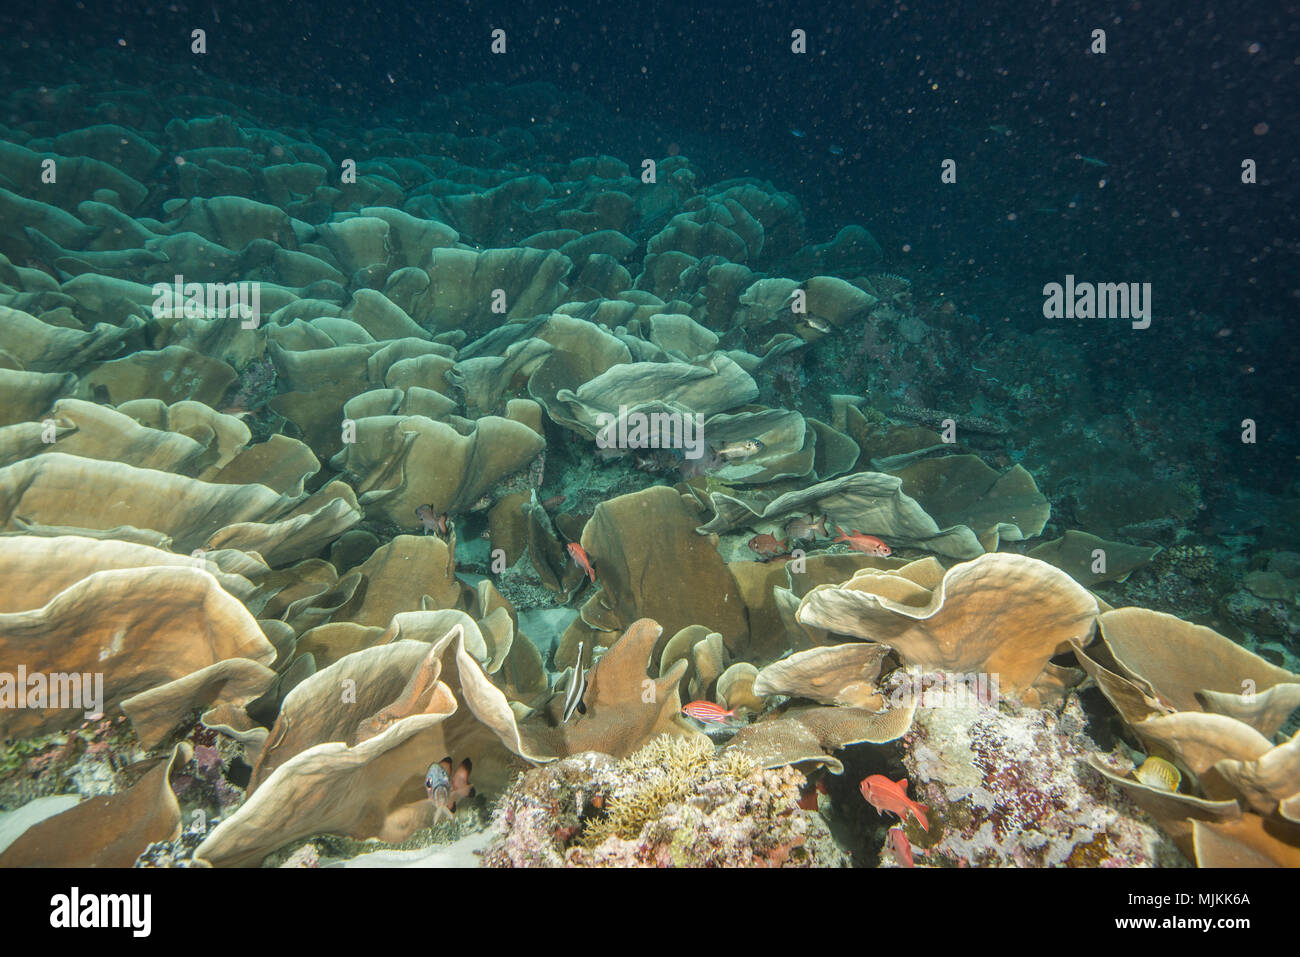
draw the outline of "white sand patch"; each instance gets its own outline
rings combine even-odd
[[[14,810],[0,813],[0,852],[4,851],[27,830],[36,824],[79,804],[82,797],[75,795],[56,795],[37,798]]]
[[[449,844],[411,850],[386,850],[363,854],[348,860],[323,862],[321,867],[364,868],[471,868],[481,866],[477,852],[485,849],[494,837],[494,831],[487,829],[467,836]]]

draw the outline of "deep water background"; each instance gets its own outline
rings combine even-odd
[[[885,247],[887,266],[955,299],[964,311],[1026,331],[1062,325],[1061,349],[1085,354],[1095,372],[1082,418],[1115,411],[1140,387],[1176,407],[1199,402],[1205,428],[1240,467],[1239,479],[1278,493],[1295,491],[1300,245],[1297,241],[1300,10],[1292,3],[1123,2],[1086,4],[844,2],[796,4],[533,3],[95,2],[10,5],[3,13],[4,86],[61,82],[58,65],[101,50],[111,53],[115,80],[143,85],[157,82],[158,62],[315,101],[365,124],[417,122],[424,99],[472,83],[550,82],[599,106],[573,155],[611,153],[631,162],[680,150],[712,181],[745,174],[771,180],[804,203],[812,238],[825,240],[849,222],[865,225]],[[1081,280],[1152,282],[1156,320],[1144,333],[1114,321],[1049,323],[1041,317],[1042,286],[1070,272]],[[1260,445],[1243,453],[1237,425],[1247,415],[1259,421]],[[200,60],[189,53],[189,31],[206,27],[210,53]],[[489,54],[489,32],[499,26],[509,34],[507,56]],[[788,50],[793,27],[807,29],[809,53],[796,57]],[[1089,55],[1090,31],[1107,30],[1108,54]],[[1258,162],[1258,185],[1240,184],[1241,160]],[[939,183],[940,162],[957,160],[958,184]]]

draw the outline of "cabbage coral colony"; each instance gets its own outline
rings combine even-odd
[[[285,119],[285,104],[244,90],[212,91],[201,107],[87,82],[9,96],[16,121],[0,131],[0,661],[23,667],[1,686],[0,807],[27,815],[0,852],[0,865],[245,866],[354,858],[381,849],[422,855],[470,839],[491,866],[1000,866],[1295,865],[1300,862],[1300,675],[1279,634],[1291,634],[1300,557],[1278,550],[1241,582],[1219,583],[1241,641],[1171,614],[1160,581],[1209,587],[1217,568],[1194,541],[1156,543],[1142,530],[1196,493],[1186,476],[1110,506],[1092,499],[1058,517],[1033,457],[1054,439],[1028,436],[1033,405],[966,373],[978,325],[939,290],[891,272],[868,230],[849,225],[828,241],[808,235],[799,199],[758,178],[713,182],[687,157],[580,156],[565,147],[585,108],[545,86],[434,96],[417,129],[356,129],[326,116],[308,131]],[[495,132],[446,132],[467,114]],[[42,161],[53,157],[58,183],[42,183]]]

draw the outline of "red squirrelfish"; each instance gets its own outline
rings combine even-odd
[[[879,813],[890,812],[897,816],[904,822],[909,811],[924,830],[928,831],[927,807],[907,798],[908,781],[905,777],[894,783],[884,775],[876,774],[864,779],[860,784],[860,790],[864,797]]]
[[[855,532],[847,534],[841,529],[839,536],[834,539],[835,542],[845,542],[853,549],[871,555],[882,556],[889,556],[893,550],[882,540],[874,536]]]
[[[735,717],[734,711],[724,709],[715,703],[704,700],[698,700],[689,703],[682,708],[682,714],[704,723],[721,724],[727,723],[727,719]]]
[[[577,543],[568,543],[567,548],[569,553],[577,565],[586,572],[592,582],[596,582],[596,575],[588,557],[585,551],[581,545]]]
[[[819,809],[818,794],[830,794],[823,778],[819,778],[814,782],[807,782],[801,791],[798,805],[801,809],[809,811],[816,811]]]
[[[772,558],[786,553],[785,543],[776,539],[774,535],[766,533],[755,536],[748,541],[748,547],[763,559]]]
[[[415,511],[416,516],[425,528],[426,534],[431,531],[440,534],[447,534],[449,516],[445,513],[439,514],[435,513],[431,506],[426,504],[418,507]]]
[[[896,826],[889,829],[888,836],[891,848],[900,866],[906,868],[914,868],[913,850],[904,832],[902,827]]]

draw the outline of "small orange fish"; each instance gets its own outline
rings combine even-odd
[[[896,826],[889,829],[888,836],[891,848],[900,865],[905,868],[915,868],[913,850],[901,826]]]
[[[871,555],[884,557],[892,554],[892,549],[883,541],[877,537],[857,532],[846,534],[841,528],[839,536],[834,539],[835,542],[845,542],[853,549]]]
[[[894,782],[884,775],[876,774],[864,779],[860,784],[860,790],[866,800],[880,813],[888,811],[898,816],[901,821],[906,821],[906,813],[911,813],[924,830],[928,831],[927,807],[907,798],[908,780],[904,778]]]
[[[567,548],[569,553],[577,565],[586,572],[592,582],[596,582],[596,575],[588,557],[585,551],[581,545],[577,543],[568,543]]]
[[[718,724],[727,724],[727,719],[735,717],[734,711],[724,709],[715,703],[704,700],[699,700],[688,703],[681,710],[684,715],[705,723]]]
[[[563,493],[548,498],[541,501],[541,506],[548,512],[558,507],[563,504],[567,496]]]
[[[785,543],[776,539],[774,535],[767,533],[755,536],[748,541],[748,547],[756,553],[760,558],[769,559],[786,553]]]
[[[818,794],[829,794],[824,778],[818,778],[815,783],[811,782],[807,783],[801,791],[798,805],[801,809],[809,811],[819,811]]]
[[[418,507],[415,511],[416,516],[425,528],[426,534],[431,531],[443,535],[447,534],[449,526],[449,518],[448,513],[436,514],[431,506],[426,504]]]

